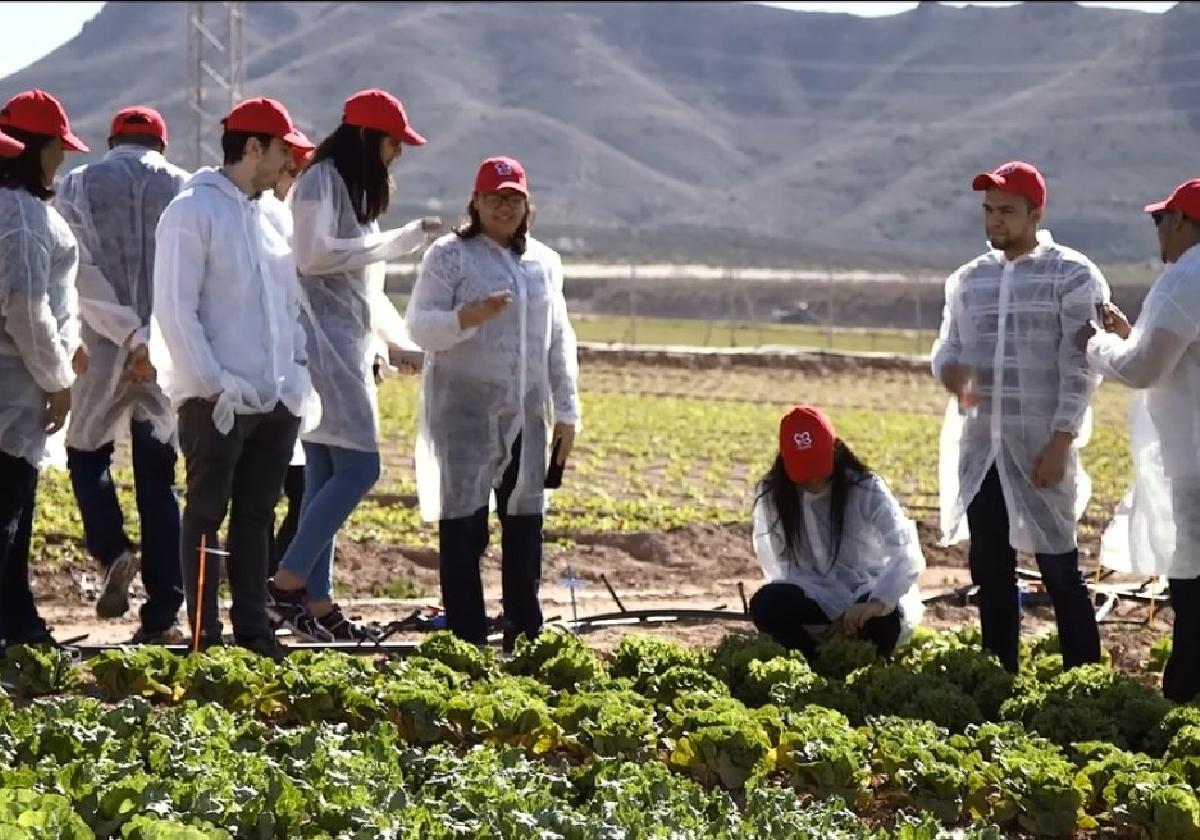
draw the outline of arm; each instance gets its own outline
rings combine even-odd
[[[141,341],[130,343],[145,343],[145,326],[134,309],[120,303],[113,286],[96,262],[89,247],[89,242],[95,242],[94,229],[84,211],[86,197],[83,193],[82,175],[73,173],[64,180],[54,204],[74,232],[79,250],[79,266],[76,284],[78,293],[80,317],[94,330],[120,347],[135,333],[140,333]]]
[[[1116,335],[1102,332],[1093,336],[1087,346],[1087,359],[1090,366],[1102,375],[1119,381],[1131,388],[1140,389],[1153,387],[1174,370],[1191,342],[1195,341],[1200,331],[1196,320],[1169,296],[1164,295],[1148,305],[1127,339],[1123,340]]]
[[[436,352],[448,350],[473,336],[477,327],[462,328],[454,301],[459,272],[457,250],[449,242],[430,248],[423,258],[407,309],[405,321],[410,337],[422,350]]]
[[[962,354],[962,347],[959,333],[957,303],[958,289],[962,271],[961,268],[948,278],[945,285],[945,300],[939,333],[931,352],[931,365],[933,374],[939,381],[943,381],[943,373],[947,365],[958,364]]]
[[[294,187],[290,198],[293,220],[293,240],[297,266],[301,274],[318,275],[361,269],[374,263],[394,259],[416,250],[426,239],[419,219],[393,230],[374,232],[352,237],[338,237],[338,208],[347,201],[336,192],[342,186],[333,179],[341,179],[332,167],[322,166],[303,174]]]
[[[766,581],[771,582],[786,579],[788,565],[784,541],[774,506],[767,495],[757,496],[761,491],[761,487],[756,487],[755,492],[757,497],[752,510],[752,537],[756,555]]]
[[[1073,438],[1078,433],[1092,397],[1100,382],[1101,377],[1088,370],[1085,354],[1076,347],[1075,336],[1081,327],[1096,317],[1096,306],[1109,297],[1108,286],[1100,270],[1091,264],[1075,268],[1064,280],[1059,299],[1059,312],[1060,330],[1058,356],[1059,384],[1057,408],[1052,426],[1053,431]]]
[[[900,600],[915,584],[926,566],[915,525],[905,514],[899,503],[880,480],[874,493],[863,490],[863,518],[876,532],[883,554],[884,570],[872,587],[870,598],[884,604],[886,614],[893,611]]]
[[[556,422],[578,425],[580,418],[581,409],[578,390],[578,364],[576,336],[569,319],[563,291],[563,277],[561,259],[555,258],[551,267],[550,286],[552,321],[549,360],[549,374]]]
[[[50,280],[50,253],[33,232],[21,229],[0,240],[0,268],[9,276],[0,293],[0,317],[4,331],[11,337],[19,352],[23,363],[38,387],[49,395],[71,388],[74,378],[69,355],[60,339],[58,323],[50,306],[48,295]]]
[[[211,397],[222,391],[222,369],[216,359],[198,314],[207,251],[201,234],[189,220],[165,215],[157,230],[155,259],[151,362],[156,368],[170,367],[180,372],[184,380],[198,381],[205,392],[204,396]]]

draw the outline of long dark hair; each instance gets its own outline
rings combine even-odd
[[[527,246],[527,242],[531,219],[534,213],[534,206],[527,202],[525,215],[509,241],[508,246],[518,257],[525,253]],[[473,200],[468,203],[467,212],[469,221],[454,229],[454,233],[461,239],[470,239],[482,234],[482,227],[480,217]]]
[[[757,501],[767,497],[773,505],[783,533],[788,562],[794,562],[799,557],[804,530],[800,495],[802,490],[788,477],[782,455],[777,455],[773,465],[760,481]],[[827,574],[836,565],[844,523],[846,506],[849,489],[868,480],[873,472],[850,449],[840,438],[834,442],[834,463],[830,489],[831,504],[832,558]]]
[[[306,168],[326,159],[332,160],[348,191],[351,205],[360,224],[369,224],[387,213],[392,189],[390,174],[380,155],[380,144],[386,134],[381,131],[342,123],[318,145]]]
[[[18,156],[11,158],[0,158],[0,186],[15,189],[24,189],[36,198],[47,201],[55,196],[55,189],[46,186],[41,157],[42,152],[50,142],[59,140],[56,136],[30,132],[12,127],[3,127],[4,133],[25,144],[25,148]]]

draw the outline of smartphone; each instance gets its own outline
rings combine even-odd
[[[555,441],[550,457],[547,473],[545,478],[544,487],[548,489],[556,489],[561,487],[565,464],[558,464],[558,456],[560,449],[561,439]]]

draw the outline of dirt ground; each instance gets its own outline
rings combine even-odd
[[[605,578],[626,609],[725,609],[731,613],[730,620],[627,624],[590,630],[584,635],[600,652],[610,650],[626,633],[645,632],[672,638],[689,645],[710,646],[729,632],[751,632],[752,625],[741,616],[743,592],[748,599],[762,583],[748,526],[692,526],[667,532],[623,534],[573,535],[573,547],[547,546],[543,569],[542,603],[547,622],[615,612],[619,607],[603,582]],[[437,553],[432,549],[342,541],[335,564],[335,589],[346,614],[383,625],[407,616],[420,607],[438,603]],[[96,568],[80,556],[53,570],[34,568],[34,590],[42,611],[59,640],[85,636],[85,645],[125,642],[137,629],[137,610],[144,596],[140,581],[134,583],[130,612],[122,619],[98,620],[93,609],[99,578]],[[918,524],[928,565],[918,584],[928,602],[923,624],[936,628],[951,628],[978,622],[977,610],[962,591],[970,583],[963,546],[937,547],[931,524]],[[1101,624],[1103,640],[1118,667],[1136,671],[1154,640],[1170,632],[1171,611],[1165,603],[1157,604],[1151,621],[1149,605],[1122,599]],[[1023,633],[1028,639],[1053,629],[1053,614],[1033,590],[1023,611]],[[498,549],[492,547],[482,562],[489,616],[500,613],[500,571]],[[424,597],[399,599],[375,595],[396,579],[406,579],[424,590]],[[565,580],[569,569],[577,581],[574,609]],[[420,631],[396,634],[395,640],[420,641]],[[231,629],[223,606],[226,633]]]

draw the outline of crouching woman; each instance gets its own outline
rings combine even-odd
[[[811,657],[821,643],[837,636],[869,640],[884,657],[909,638],[924,612],[916,581],[925,564],[915,527],[881,478],[864,465],[836,435],[830,421],[818,409],[798,405],[781,418],[779,452],[771,469],[757,485],[753,510],[753,541],[767,583],[750,599],[749,608],[756,627],[788,648]]]

